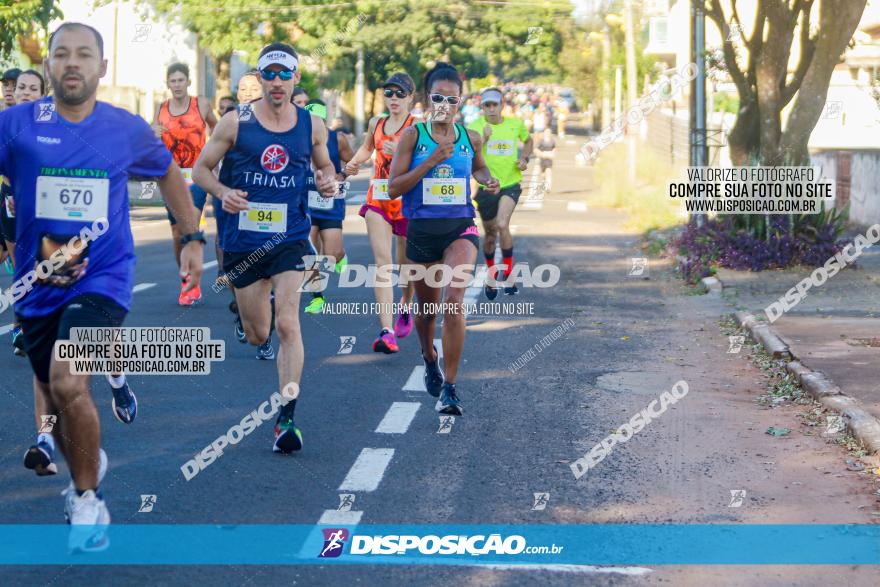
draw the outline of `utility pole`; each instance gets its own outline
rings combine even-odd
[[[620,118],[622,111],[622,67],[617,65],[615,73],[615,107],[614,116],[615,120]]]
[[[610,126],[611,120],[611,96],[610,67],[611,45],[610,28],[606,22],[604,26],[602,45],[602,72],[603,70],[602,83],[601,130],[603,132]]]
[[[356,73],[355,98],[355,136],[359,138],[363,136],[364,130],[364,113],[365,91],[364,64],[364,57],[362,46],[357,52]]]
[[[625,0],[624,9],[625,50],[627,77],[627,108],[632,109],[637,105],[637,76],[635,50],[634,27],[632,9],[632,0]],[[628,129],[627,135],[628,151],[628,176],[631,182],[635,182],[637,165],[636,156],[636,145],[637,129]]]
[[[691,82],[690,105],[690,148],[689,165],[694,166],[708,166],[708,153],[706,123],[706,75],[705,52],[705,16],[704,5],[701,0],[691,0],[691,47],[690,54],[691,62],[697,65],[697,77]],[[698,226],[702,226],[706,219],[705,214],[695,214],[692,221]]]

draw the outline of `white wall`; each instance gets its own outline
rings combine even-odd
[[[205,94],[203,64],[205,60],[200,58],[195,34],[185,30],[178,24],[161,21],[146,3],[138,3],[121,0],[117,2],[116,36],[117,46],[114,48],[114,4],[93,9],[91,2],[82,0],[61,0],[59,4],[66,21],[82,22],[95,28],[103,35],[105,56],[108,60],[108,74],[100,83],[104,88],[101,95],[102,100],[116,96],[137,96],[139,113],[149,120],[153,115],[153,102],[166,98],[165,73],[166,67],[174,62],[183,62],[189,66],[192,81],[191,93]],[[109,87],[114,84],[113,76],[114,54],[116,62],[116,91]],[[49,31],[53,30],[63,21],[57,20],[50,24]],[[118,104],[130,108],[132,104]]]

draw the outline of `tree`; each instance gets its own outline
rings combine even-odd
[[[32,33],[38,27],[45,29],[52,19],[63,17],[54,0],[0,0],[0,58],[5,58],[18,48],[18,37]]]
[[[726,68],[738,90],[740,110],[729,137],[731,160],[737,165],[759,163],[765,165],[809,165],[808,139],[820,116],[825,103],[832,73],[858,24],[867,0],[847,0],[842,2],[829,0],[758,0],[754,22],[749,35],[739,16],[736,0],[728,0],[730,7],[729,14],[724,11],[720,0],[705,0],[707,14],[721,31]],[[747,56],[738,56],[731,24],[740,31]],[[799,45],[799,60],[793,71],[789,72],[789,63],[796,32]],[[795,100],[783,129],[781,113],[791,100]]]

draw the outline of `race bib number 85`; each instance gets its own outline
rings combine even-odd
[[[103,178],[85,178],[38,176],[36,186],[37,201],[36,206],[36,217],[45,219],[60,220],[92,221],[108,217],[109,187],[109,179]]]

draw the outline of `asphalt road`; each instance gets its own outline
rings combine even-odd
[[[669,515],[658,506],[670,493],[673,485],[696,471],[717,472],[731,467],[731,461],[708,464],[679,450],[688,430],[681,409],[652,425],[651,432],[621,448],[586,479],[575,480],[568,464],[677,380],[685,369],[662,361],[664,354],[706,353],[702,346],[684,351],[691,334],[671,332],[687,300],[676,287],[628,276],[629,259],[637,256],[637,238],[620,228],[624,219],[618,212],[587,207],[590,171],[574,165],[575,142],[570,140],[557,160],[554,190],[529,209],[522,204],[513,217],[517,262],[555,263],[562,271],[556,287],[522,289],[519,296],[495,300],[523,304],[509,311],[471,314],[458,388],[466,411],[442,435],[433,399],[420,388],[420,358],[415,333],[401,342],[401,352],[389,357],[369,350],[380,327],[374,314],[302,315],[306,362],[296,417],[306,445],[298,455],[282,456],[271,452],[273,422],[267,422],[188,482],[179,467],[267,399],[276,389],[276,363],[256,361],[254,348],[234,340],[228,292],[214,293],[203,280],[204,302],[193,308],[177,307],[178,284],[163,210],[138,209],[133,223],[137,248],[136,294],[125,326],[205,326],[226,344],[226,361],[214,364],[210,376],[134,376],[129,379],[140,400],[137,422],[124,426],[111,416],[109,385],[99,377],[92,383],[111,469],[101,486],[115,524],[313,524],[330,521],[348,524],[547,524],[598,522],[719,521],[698,511],[705,501],[730,522],[714,486],[692,486],[696,502]],[[359,584],[551,584],[630,585],[669,580],[673,575],[658,567],[492,569],[473,567],[375,566],[9,567],[0,570],[0,583],[22,585],[174,585],[200,583],[239,585],[266,583],[318,585]],[[0,524],[62,524],[62,490],[69,478],[64,464],[54,478],[38,478],[21,466],[21,456],[32,441],[31,373],[26,360],[13,357],[7,334],[0,338],[0,412],[7,415],[0,431]],[[372,258],[355,199],[349,204],[345,240],[350,262],[369,264]],[[507,367],[557,327],[566,323],[574,325],[514,373]],[[371,289],[329,287],[327,302],[373,302]],[[337,512],[341,493],[356,496],[350,512]],[[340,337],[357,337],[352,353],[339,355]],[[550,493],[546,509],[533,510],[535,492]],[[157,496],[153,511],[139,512],[143,494]],[[703,359],[701,377],[712,376],[711,358]],[[478,304],[487,300],[476,289],[469,298]],[[353,184],[354,193],[366,188],[363,177]],[[0,316],[0,328],[11,321],[8,312]]]

